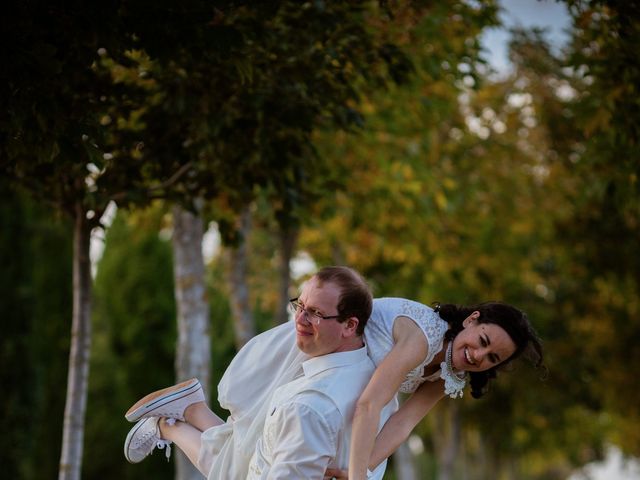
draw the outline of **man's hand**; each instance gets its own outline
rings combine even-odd
[[[338,469],[328,468],[326,471],[324,476],[324,480],[329,480],[333,479],[340,480],[348,480],[348,470],[342,470]]]

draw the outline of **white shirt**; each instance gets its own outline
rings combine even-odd
[[[375,370],[375,366],[366,353],[366,347],[352,351],[335,353],[312,358],[302,363],[303,375],[275,390],[271,399],[263,432],[250,463],[247,480],[286,479],[322,479],[328,466],[346,469],[348,465],[351,424],[356,402]],[[383,462],[370,478],[382,478],[387,462]],[[381,426],[392,411],[383,412]]]

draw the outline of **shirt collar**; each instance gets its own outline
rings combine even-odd
[[[349,351],[333,353],[310,358],[302,363],[303,370],[306,377],[311,377],[331,368],[341,367],[355,364],[362,361],[367,358],[367,351],[366,346],[358,349]]]

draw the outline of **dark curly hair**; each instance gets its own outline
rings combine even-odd
[[[463,322],[471,313],[479,311],[478,323],[493,323],[505,330],[516,346],[515,352],[508,358],[493,368],[480,372],[469,372],[471,392],[472,398],[480,398],[487,392],[489,382],[497,376],[497,371],[522,355],[527,359],[537,368],[543,366],[543,350],[541,340],[531,325],[526,314],[513,306],[498,302],[488,302],[475,305],[465,306],[435,303],[434,308],[438,315],[449,324],[449,328],[445,334],[444,341],[451,341],[464,329]]]

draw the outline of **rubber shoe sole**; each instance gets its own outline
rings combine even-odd
[[[186,381],[170,387],[150,393],[137,402],[126,412],[125,417],[129,422],[135,422],[144,417],[157,416],[162,417],[173,418],[183,421],[184,408],[193,403],[200,401],[204,401],[204,396],[200,382],[195,378]],[[179,407],[177,412],[172,412],[168,411],[166,406],[174,402],[177,404],[173,407]],[[188,396],[194,396],[193,401],[189,401]]]

